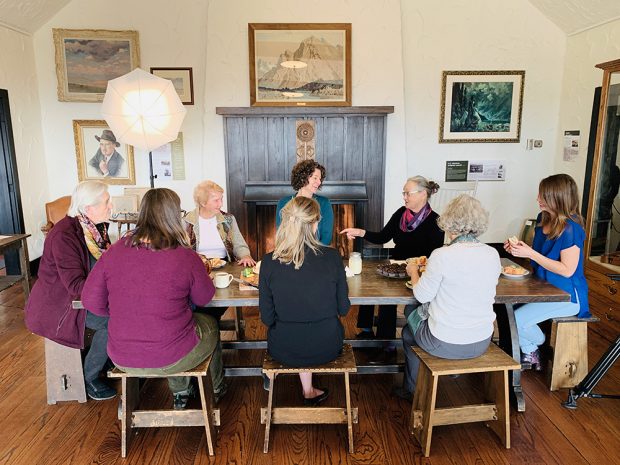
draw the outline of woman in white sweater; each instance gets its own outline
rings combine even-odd
[[[465,359],[478,357],[486,351],[491,339],[495,317],[493,304],[501,266],[498,251],[478,241],[477,237],[488,228],[488,214],[483,208],[479,201],[468,195],[461,195],[450,202],[438,221],[439,227],[446,232],[451,241],[449,245],[435,250],[428,259],[425,272],[420,276],[416,263],[408,263],[407,272],[411,277],[414,297],[418,306],[410,306],[406,309],[407,323],[402,333],[406,364],[403,386],[394,389],[394,395],[410,400],[414,392],[420,362],[411,348],[415,344],[434,356],[450,359]]]

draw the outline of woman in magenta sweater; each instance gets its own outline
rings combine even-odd
[[[109,316],[108,333],[108,354],[119,369],[132,374],[169,374],[191,369],[213,353],[210,369],[216,400],[222,396],[226,389],[223,377],[218,325],[213,317],[203,314],[192,314],[190,302],[198,306],[206,306],[213,296],[215,289],[200,258],[190,247],[188,238],[182,223],[179,195],[168,189],[161,188],[148,191],[143,198],[136,229],[112,246],[88,277],[82,293],[83,304],[97,315]],[[187,377],[170,377],[169,383],[174,399],[174,409],[184,409],[193,390]]]

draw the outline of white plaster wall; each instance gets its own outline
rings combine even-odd
[[[100,103],[58,102],[52,28],[87,29],[138,30],[140,43],[141,68],[148,72],[150,67],[193,67],[195,105],[186,107],[188,112],[183,124],[186,181],[169,181],[155,180],[156,187],[171,187],[181,196],[183,208],[193,208],[192,189],[203,177],[202,169],[204,117],[204,79],[206,63],[206,46],[207,2],[200,0],[178,0],[174,2],[163,0],[106,1],[74,0],[34,34],[34,43],[48,172],[50,199],[69,194],[78,181],[72,119],[103,119],[100,112]],[[149,186],[148,153],[137,149],[134,154],[137,186]],[[110,186],[111,195],[121,195],[123,186]]]
[[[42,133],[40,108],[32,37],[5,28],[0,26],[0,88],[8,90],[20,188],[26,232],[32,235],[27,241],[31,260],[41,256],[44,237],[39,228],[45,223],[44,205],[48,197],[48,185]]]
[[[537,210],[536,197],[538,181],[552,172],[554,156],[557,150],[557,127],[566,38],[564,34],[527,1],[478,0],[474,1],[446,0],[439,2],[431,0],[402,1],[402,29],[407,147],[407,171],[409,175],[419,174],[435,179],[441,185],[445,178],[445,161],[450,160],[505,160],[507,180],[503,182],[480,182],[477,196],[491,214],[489,230],[481,238],[488,242],[498,242],[519,232],[525,218],[535,217]],[[501,143],[438,144],[438,137],[441,84],[441,73],[445,70],[526,70],[521,133],[521,143]],[[529,138],[543,139],[543,148],[525,151],[525,140]]]
[[[588,146],[588,141],[594,91],[602,83],[603,71],[594,66],[600,63],[620,59],[620,20],[618,20],[570,37],[568,39],[564,75],[562,86],[562,97],[558,131],[557,135],[558,149],[554,155],[554,167],[557,172],[564,172],[573,176],[581,190],[583,187]],[[562,148],[561,144],[564,130],[580,130],[581,137],[579,155],[575,162],[567,162],[563,160]]]
[[[399,0],[314,0],[309,8],[308,2],[300,0],[272,0],[258,2],[254,0],[238,0],[233,3],[225,0],[211,0],[208,17],[205,131],[205,156],[203,170],[205,174],[223,185],[225,181],[225,165],[223,139],[222,117],[215,114],[215,108],[219,106],[250,106],[247,23],[308,22],[352,23],[352,102],[353,106],[378,105],[394,105],[394,113],[388,116],[386,184],[391,184],[390,179],[400,179],[406,168],[405,155],[401,22]],[[400,201],[400,186],[386,189],[386,218],[390,216]]]

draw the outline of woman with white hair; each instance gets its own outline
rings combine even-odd
[[[450,201],[437,224],[447,234],[450,241],[449,245],[435,250],[428,259],[425,272],[420,277],[417,263],[411,262],[407,265],[407,272],[411,277],[414,298],[418,303],[418,307],[410,306],[406,309],[407,323],[403,329],[402,334],[406,363],[402,387],[394,389],[393,394],[411,401],[415,388],[420,361],[410,347],[419,346],[431,355],[448,359],[466,359],[478,357],[487,350],[493,331],[494,314],[493,304],[501,268],[499,255],[495,249],[482,243],[477,238],[488,228],[488,214],[478,200],[468,195],[462,195]]]
[[[108,319],[96,315],[84,309],[72,309],[72,300],[80,300],[83,286],[90,271],[110,245],[107,228],[112,205],[106,184],[99,181],[84,181],[74,189],[67,216],[54,225],[46,238],[38,272],[38,279],[34,285],[25,308],[25,322],[30,331],[65,346],[80,349],[84,347],[84,333],[86,327],[96,330],[89,350],[84,361],[84,379],[88,396],[95,400],[105,400],[115,396],[117,391],[99,379],[99,373],[103,368],[108,358],[107,349],[107,329]]]
[[[339,317],[347,314],[350,304],[343,262],[336,250],[322,245],[316,236],[320,215],[320,206],[314,199],[303,196],[296,196],[281,209],[281,224],[277,231],[274,251],[263,257],[259,278],[259,304],[261,320],[268,328],[268,352],[277,361],[288,366],[307,367],[324,364],[335,359],[342,350],[344,330]],[[305,406],[315,406],[325,399],[329,393],[326,389],[312,387],[312,373],[300,373]]]

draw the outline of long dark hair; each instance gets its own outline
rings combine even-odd
[[[179,246],[189,248],[190,244],[188,236],[183,226],[180,207],[180,197],[173,191],[166,188],[157,188],[148,190],[141,201],[140,211],[136,227],[127,239],[130,246],[138,246],[146,244],[152,249],[157,250],[175,248]]]
[[[545,204],[549,211],[542,211],[541,224],[544,228],[546,225],[549,229],[548,238],[554,239],[560,236],[564,229],[569,218],[583,226],[583,220],[579,212],[579,203],[578,188],[576,183],[572,177],[566,174],[556,174],[543,179],[539,185],[539,197]]]

